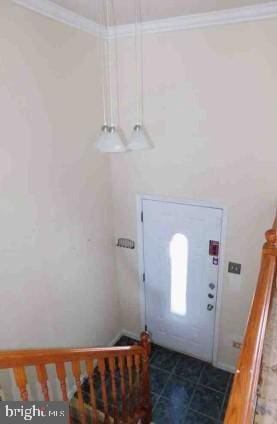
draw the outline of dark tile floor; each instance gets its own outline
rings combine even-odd
[[[226,405],[231,386],[232,374],[218,369],[209,364],[197,359],[169,350],[153,344],[150,359],[151,389],[153,408],[153,422],[156,424],[219,424],[223,423]],[[116,345],[129,345],[134,343],[133,339],[123,336]]]
[[[230,373],[215,368],[209,364],[199,360],[164,348],[152,343],[152,350],[150,358],[150,370],[151,392],[153,408],[153,420],[154,424],[219,424],[223,423],[224,416],[230,389],[232,376]],[[98,409],[103,410],[101,398],[100,381],[97,371],[95,371],[97,404]],[[123,335],[116,345],[119,346],[132,345],[135,341]],[[89,402],[89,385],[86,379],[82,386],[84,399],[85,401]],[[111,404],[111,394],[108,387],[108,396]],[[109,385],[110,378],[107,374],[107,385]]]

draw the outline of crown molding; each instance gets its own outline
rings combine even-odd
[[[251,6],[245,6],[238,8],[226,9],[218,11],[183,16],[158,20],[142,22],[143,33],[158,33],[178,31],[222,25],[254,21],[277,17],[277,1]],[[118,26],[116,28],[116,33],[118,37],[124,37],[134,35],[134,24],[132,24]]]
[[[91,20],[81,16],[74,12],[60,6],[50,0],[13,0],[14,3],[21,6],[40,14],[53,19],[57,21],[78,29],[92,34],[98,36],[105,33],[104,27]]]
[[[144,33],[160,33],[165,32],[178,31],[222,25],[253,21],[277,17],[277,0],[270,2],[256,5],[210,12],[157,20],[143,22],[142,27]],[[134,24],[130,24],[120,25],[115,28],[110,28],[107,30],[102,26],[69,10],[58,5],[50,0],[13,0],[13,2],[50,18],[86,32],[93,34],[97,36],[101,35],[110,38],[116,36],[121,37],[132,36],[135,32]]]

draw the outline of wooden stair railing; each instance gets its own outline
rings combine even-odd
[[[260,272],[256,291],[253,300],[243,343],[238,362],[226,413],[225,417],[224,424],[252,424],[254,419],[257,397],[257,392],[262,360],[262,355],[266,328],[268,322],[273,291],[275,289],[277,262],[277,214],[272,229],[266,232],[266,242],[263,247]]]
[[[63,401],[71,401],[68,398],[67,377],[65,364],[70,363],[78,397],[79,423],[87,424],[86,407],[83,397],[81,381],[81,368],[80,361],[85,364],[89,388],[91,417],[90,423],[97,424],[101,422],[119,424],[123,423],[133,424],[141,420],[142,424],[151,424],[151,406],[149,380],[149,370],[148,359],[151,347],[149,333],[142,332],[140,343],[133,346],[104,348],[86,348],[38,349],[10,351],[0,351],[0,370],[11,368],[22,400],[27,401],[29,397],[27,375],[25,367],[34,366],[36,370],[36,375],[45,401],[50,401],[48,376],[46,366],[54,363]],[[100,395],[102,399],[103,413],[103,421],[99,421],[98,399]],[[107,375],[111,381],[110,394],[107,389]],[[98,392],[94,379],[98,379]]]

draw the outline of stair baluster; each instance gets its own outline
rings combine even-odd
[[[141,400],[140,383],[140,355],[136,354],[134,357],[135,361],[135,368],[136,372],[135,383],[135,393],[136,403],[135,401],[136,406],[136,410],[135,412],[137,413],[139,408],[141,404]]]
[[[83,397],[82,392],[80,377],[81,374],[80,363],[77,359],[76,361],[72,361],[72,369],[76,384],[78,397],[79,407],[79,409],[81,421],[82,424],[85,424],[86,419],[85,417],[85,413]]]
[[[37,365],[36,367],[37,377],[38,375],[38,380],[41,386],[41,388],[45,402],[50,400],[49,398],[48,383],[47,373],[45,365]]]
[[[149,351],[149,336],[143,332],[141,341],[138,345],[101,348],[63,348],[35,349],[0,351],[0,370],[13,369],[16,383],[23,401],[28,401],[28,387],[27,372],[31,366],[36,369],[36,374],[31,373],[30,378],[35,377],[40,386],[45,401],[50,401],[49,391],[50,378],[47,372],[47,366],[51,364],[55,366],[57,380],[59,384],[63,401],[69,402],[70,414],[69,423],[76,418],[80,424],[85,424],[88,418],[95,424],[102,422],[106,424],[136,424],[140,419],[142,424],[151,424],[151,404],[150,399],[147,355]],[[83,397],[83,392],[86,388],[81,385],[81,365],[84,361],[86,365],[89,385],[91,407]],[[78,398],[68,399],[67,372],[73,375],[76,385]],[[98,384],[96,386],[96,377],[100,379],[100,390],[104,407],[97,404],[96,399]],[[65,364],[71,364],[72,372],[70,372],[70,367]],[[128,412],[128,400],[131,404]],[[37,400],[41,399],[40,393]],[[118,370],[120,379],[117,377]],[[109,370],[109,378],[107,373]],[[51,384],[55,382],[51,380]]]
[[[59,380],[61,391],[62,393],[63,401],[67,401],[68,399],[66,384],[66,377],[65,366],[63,362],[58,362],[60,363],[56,363],[56,368],[57,376]]]
[[[106,381],[105,372],[106,374],[105,362],[103,358],[99,358],[98,360],[98,364],[101,380],[101,385],[102,397],[104,409],[105,417],[104,424],[108,424],[110,423],[109,414],[108,401],[107,394]]]
[[[108,359],[109,363],[109,367],[111,375],[112,391],[113,412],[114,424],[118,424],[119,420],[118,412],[117,393],[115,377],[115,358],[113,357],[111,357]]]
[[[134,414],[133,402],[134,404],[133,395],[133,357],[129,355],[127,357],[128,378],[128,383],[129,395],[128,399],[129,409],[129,414],[132,418]]]
[[[21,400],[24,401],[28,401],[27,381],[25,370],[25,368],[23,367],[16,367],[13,369],[16,382],[17,385],[20,393]]]
[[[97,411],[96,398],[95,394],[94,381],[94,375],[93,364],[92,360],[86,360],[86,365],[88,376],[90,391],[90,401],[92,409],[93,423],[98,424],[99,424],[98,416]]]
[[[126,397],[126,393],[125,374],[125,358],[123,357],[119,357],[119,362],[120,380],[121,394],[122,408],[122,412],[121,416],[124,423],[125,422],[127,417],[127,412]]]

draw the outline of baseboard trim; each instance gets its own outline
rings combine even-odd
[[[213,365],[217,368],[221,369],[221,370],[229,372],[234,374],[236,370],[236,367],[232,365],[223,363],[221,362],[214,362]],[[119,340],[121,336],[126,336],[134,339],[138,341],[140,340],[140,336],[137,334],[124,329],[122,329],[121,332],[118,333],[118,337],[115,343]]]
[[[119,340],[122,336],[124,336],[129,337],[137,341],[141,340],[140,339],[140,336],[137,334],[124,329],[123,329],[119,331],[115,336],[109,343],[108,346],[111,347],[115,345]]]
[[[219,368],[220,369],[234,374],[236,370],[236,367],[229,364],[225,364],[220,362],[215,362],[213,365],[217,368]]]
[[[137,334],[124,329],[123,329],[121,333],[122,333],[122,336],[126,336],[134,339],[137,341],[141,340],[140,339],[140,335]]]
[[[119,340],[122,336],[123,335],[123,331],[122,330],[118,332],[108,344],[109,347],[111,347],[115,345]]]

